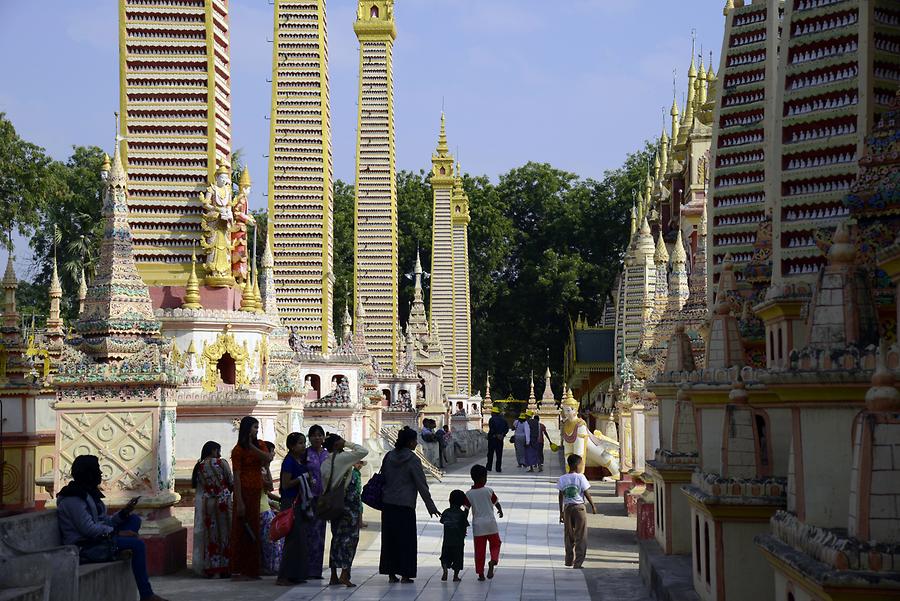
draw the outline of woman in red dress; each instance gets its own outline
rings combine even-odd
[[[246,415],[240,422],[237,445],[232,449],[231,459],[234,476],[234,506],[231,535],[231,568],[232,580],[254,580],[260,578],[260,500],[263,488],[262,468],[272,460],[273,456],[268,452],[264,442],[257,439],[259,424],[255,418]]]

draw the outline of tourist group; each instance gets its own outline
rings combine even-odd
[[[407,427],[398,432],[395,448],[385,455],[379,472],[363,487],[361,471],[368,450],[333,433],[326,434],[320,424],[310,427],[307,434],[291,432],[284,442],[287,452],[281,464],[278,494],[269,467],[275,456],[275,443],[258,439],[259,421],[248,416],[241,419],[230,462],[223,458],[219,442],[207,441],[191,474],[195,495],[193,570],[201,576],[239,581],[259,580],[262,574],[277,574],[276,585],[291,586],[323,578],[326,522],[330,522],[332,535],[329,555],[330,585],[352,587],[351,570],[359,540],[364,502],[382,512],[382,533],[379,572],[388,576],[391,583],[412,583],[417,573],[416,503],[420,495],[431,517],[439,517],[445,531],[441,557],[444,581],[451,569],[457,582],[463,566],[464,545],[470,524],[474,534],[475,566],[479,581],[492,578],[499,558],[501,540],[494,510],[501,519],[503,512],[494,490],[486,486],[488,470],[482,464],[471,467],[472,487],[469,491],[453,490],[449,496],[449,508],[440,513],[431,497],[422,464],[415,452],[419,433]],[[72,464],[72,481],[59,492],[59,523],[64,544],[78,545],[82,563],[112,561],[122,549],[132,550],[132,568],[142,601],[165,601],[153,593],[146,568],[146,550],[138,535],[142,520],[133,513],[138,497],[114,514],[108,516],[100,487],[102,476],[97,456],[81,455]],[[489,546],[490,556],[485,574],[485,555]]]

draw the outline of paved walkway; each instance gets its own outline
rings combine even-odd
[[[438,520],[429,518],[419,502],[418,576],[413,584],[388,584],[386,576],[377,574],[380,545],[379,513],[366,508],[365,519],[370,527],[364,530],[353,571],[353,579],[358,588],[331,587],[312,582],[289,589],[274,586],[272,577],[257,582],[239,583],[180,575],[152,580],[157,593],[172,601],[194,601],[200,598],[249,601],[328,601],[332,600],[369,601],[381,600],[462,601],[546,601],[550,600],[641,601],[647,599],[637,571],[637,549],[634,537],[634,519],[625,515],[621,499],[615,498],[612,484],[595,484],[593,491],[600,515],[589,515],[590,547],[583,571],[563,566],[562,527],[558,522],[557,493],[554,485],[562,468],[557,460],[542,473],[525,473],[513,468],[501,474],[490,473],[488,485],[494,489],[503,507],[505,517],[499,521],[503,543],[500,562],[493,580],[478,582],[474,572],[472,542],[467,543],[464,572],[460,583],[442,582],[439,562],[442,528]],[[445,508],[450,491],[455,488],[466,490],[472,485],[468,474],[472,461],[458,463],[450,469],[443,482],[431,484],[432,494],[439,508]],[[515,461],[511,447],[505,454],[506,461]]]

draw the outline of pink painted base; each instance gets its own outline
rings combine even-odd
[[[241,292],[236,288],[210,288],[202,285],[200,289],[201,303],[204,309],[219,310],[240,310]],[[151,286],[149,290],[154,309],[159,308],[172,309],[181,307],[184,301],[185,286]]]
[[[642,499],[638,499],[636,503],[637,523],[637,538],[640,540],[647,540],[654,539],[655,535],[655,504],[647,502]]]
[[[155,536],[141,537],[146,546],[147,556],[147,568],[150,576],[161,576],[175,573],[186,568],[187,562],[187,529],[183,527],[173,532],[162,536]]]

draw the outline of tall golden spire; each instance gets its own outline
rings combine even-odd
[[[698,111],[706,102],[707,98],[707,74],[703,64],[702,53],[700,59],[700,65],[697,84],[698,88],[697,103],[697,107]]]
[[[241,296],[240,311],[255,312],[256,308],[254,290],[252,279],[250,276],[250,271],[248,268],[248,276],[245,280],[243,286],[241,286]]]
[[[673,103],[670,111],[671,121],[671,135],[672,145],[676,144],[680,133],[679,120],[679,110],[677,100],[673,93]]]
[[[186,285],[184,299],[181,308],[186,309],[198,309],[202,308],[200,293],[199,280],[196,273],[196,255],[195,250],[192,250],[191,267],[191,271]]]
[[[253,275],[252,279],[253,285],[254,309],[254,313],[264,313],[263,302],[261,291],[259,284],[259,270],[255,258],[255,252],[254,250],[253,271]]]
[[[667,134],[663,128],[662,134],[660,140],[660,149],[659,153],[660,159],[660,163],[662,167],[663,177],[668,169],[668,150],[669,140]]]
[[[633,239],[634,236],[637,230],[637,212],[635,204],[633,203],[631,212],[630,223],[630,233],[629,240]]]

